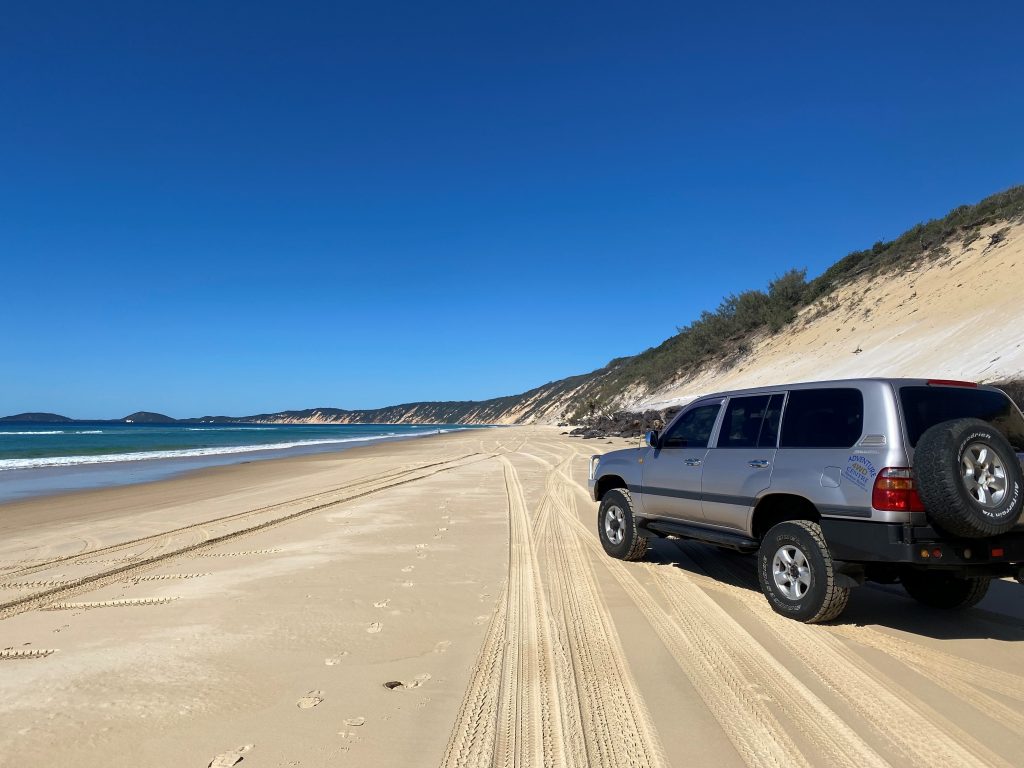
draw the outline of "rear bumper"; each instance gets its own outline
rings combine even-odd
[[[875,523],[829,519],[825,517],[820,523],[833,559],[851,562],[906,563],[934,567],[1008,566],[1024,564],[1024,531],[1017,530],[1002,536],[984,539],[956,539],[943,536],[930,526],[894,523]]]

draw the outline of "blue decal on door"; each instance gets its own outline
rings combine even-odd
[[[877,471],[870,460],[864,456],[858,455],[850,455],[847,464],[842,473],[843,477],[851,482],[862,490],[866,490],[869,484],[872,483],[877,473]]]

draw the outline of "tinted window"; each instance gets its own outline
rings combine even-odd
[[[762,424],[758,442],[758,447],[769,447],[774,448],[777,443],[780,424],[781,420],[784,396],[780,394],[772,395],[772,396],[767,408]]]
[[[1024,420],[1004,394],[995,391],[966,388],[919,386],[908,386],[900,388],[900,398],[909,442],[912,448],[925,431],[936,424],[953,419],[973,417],[984,420],[1004,434],[1016,451],[1024,451]]]
[[[707,447],[719,411],[721,407],[718,403],[711,405],[697,406],[683,413],[675,423],[666,432],[661,442],[661,448]]]
[[[859,440],[863,429],[863,398],[859,390],[842,388],[829,389],[795,390],[790,392],[783,419],[780,447],[787,448],[850,448]]]
[[[753,447],[757,446],[762,424],[770,399],[769,394],[760,396],[738,397],[731,398],[727,407],[717,443],[719,448]]]

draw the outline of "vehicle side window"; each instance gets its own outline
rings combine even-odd
[[[851,448],[859,439],[863,430],[863,396],[859,390],[846,388],[795,390],[790,392],[783,419],[780,444],[780,448]]]
[[[660,448],[680,448],[687,447],[692,448],[707,447],[721,405],[717,403],[709,405],[699,406],[687,411],[672,425],[662,438]]]
[[[783,394],[774,394],[771,398],[764,415],[757,446],[775,448],[777,444],[784,399]]]
[[[741,448],[757,446],[762,424],[770,399],[769,394],[745,397],[733,397],[729,401],[717,442],[718,448]]]

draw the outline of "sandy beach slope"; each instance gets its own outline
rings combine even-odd
[[[752,559],[696,544],[657,541],[645,563],[621,563],[605,557],[595,535],[595,507],[584,490],[588,454],[625,445],[574,441],[545,426],[458,433],[322,455],[219,468],[156,483],[0,505],[0,765],[7,766],[411,766],[984,766],[1019,766],[1024,749],[1024,614],[1020,584],[1000,580],[980,607],[958,616],[925,610],[894,587],[869,586],[854,592],[848,613],[834,626],[805,626],[776,617],[757,590]]]

